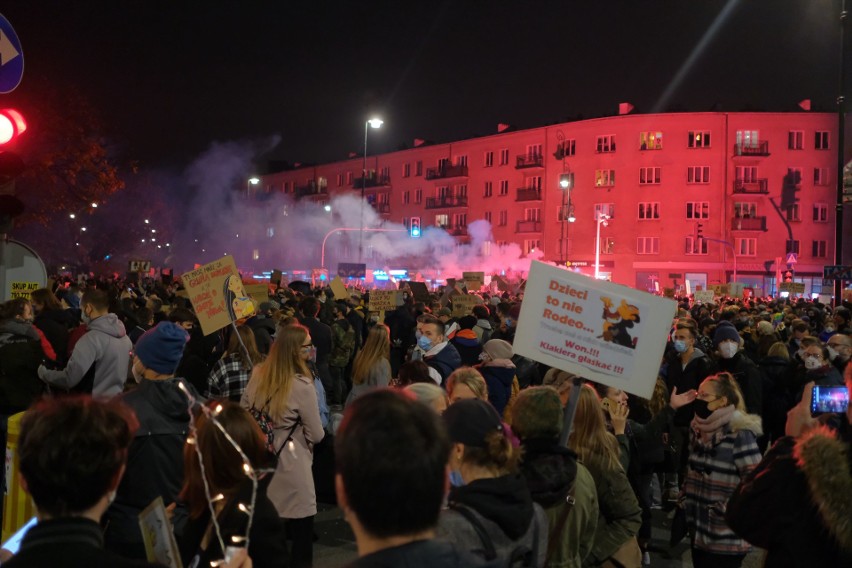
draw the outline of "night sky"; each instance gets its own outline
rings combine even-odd
[[[109,136],[128,158],[149,166],[184,166],[216,141],[258,140],[279,134],[282,142],[263,158],[305,162],[331,162],[361,149],[364,119],[376,112],[386,125],[371,136],[371,153],[394,150],[418,137],[437,142],[493,133],[500,121],[523,127],[616,113],[618,102],[630,101],[640,113],[660,110],[795,110],[797,101],[810,97],[814,110],[836,111],[840,0],[732,0],[493,2],[465,1],[419,2],[245,1],[238,2],[70,1],[6,0],[1,8],[22,39],[26,65],[23,83],[14,94],[0,97],[5,105],[41,86],[81,91],[101,114]]]

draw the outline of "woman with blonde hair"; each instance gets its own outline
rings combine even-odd
[[[369,332],[364,346],[355,357],[352,368],[352,388],[346,400],[346,406],[350,405],[357,397],[370,391],[379,388],[388,387],[391,379],[391,367],[389,359],[390,353],[390,330],[385,324],[376,324]]]
[[[227,349],[220,359],[215,363],[210,373],[204,395],[209,398],[224,399],[239,402],[248,382],[253,368],[264,360],[264,356],[258,351],[253,330],[248,325],[238,325],[236,333],[231,332]]]
[[[432,382],[428,383],[414,383],[405,387],[404,390],[414,396],[418,400],[429,406],[439,414],[443,414],[448,406],[448,397],[446,391]]]
[[[287,523],[293,544],[288,565],[295,567],[312,566],[313,553],[313,519],[317,512],[315,487],[312,472],[313,448],[324,436],[313,379],[307,363],[313,347],[308,329],[299,324],[280,328],[266,360],[255,368],[242,398],[241,406],[267,413],[274,429],[274,448],[278,458],[275,472],[268,489],[268,495],[279,514]]]
[[[460,400],[471,399],[477,399],[488,401],[488,390],[486,382],[481,373],[476,369],[472,367],[460,367],[451,373],[447,379],[446,386],[450,404],[452,404]]]
[[[621,463],[619,441],[607,429],[600,399],[591,385],[583,385],[580,392],[568,447],[576,453],[595,479],[599,506],[598,524],[592,548],[586,562],[591,565],[639,567],[642,555],[636,537],[642,522],[640,506]]]

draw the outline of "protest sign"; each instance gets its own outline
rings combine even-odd
[[[732,297],[742,297],[745,286],[742,282],[730,282],[728,285],[729,295]]]
[[[485,276],[484,272],[463,272],[463,278],[465,285],[469,291],[478,291],[484,286],[485,282]]]
[[[344,300],[349,297],[345,285],[342,280],[340,276],[338,275],[331,281],[330,286],[335,300]]]
[[[245,290],[248,296],[258,304],[269,301],[269,288],[267,284],[244,284]]]
[[[130,272],[141,272],[145,273],[150,272],[151,262],[146,260],[130,260],[128,270]]]
[[[374,290],[370,292],[369,305],[369,311],[373,312],[388,311],[393,311],[403,303],[403,293],[398,290]]]
[[[703,290],[699,291],[696,291],[694,298],[696,303],[709,304],[714,302],[715,295],[712,290]]]
[[[675,290],[674,288],[664,287],[663,291],[663,295],[668,298],[674,298],[675,296]]]
[[[280,286],[282,282],[282,272],[279,270],[272,270],[270,278],[270,282],[275,285]]]
[[[204,334],[209,335],[237,320],[252,315],[255,311],[254,304],[245,291],[232,256],[225,256],[217,260],[182,275],[182,279]]]
[[[408,284],[413,296],[416,301],[421,302],[428,302],[430,299],[429,291],[425,283],[423,282],[410,281]]]
[[[139,524],[148,561],[172,568],[182,568],[181,558],[176,543],[172,527],[161,496],[158,497],[138,515]]]
[[[20,298],[29,299],[32,292],[40,287],[39,282],[33,282],[13,281],[10,283],[11,299]]]
[[[466,295],[462,294],[458,295],[452,296],[451,301],[453,306],[452,315],[454,317],[462,317],[471,314],[473,306],[482,304],[482,298],[477,295]]]
[[[507,281],[501,276],[497,275],[492,275],[492,283],[493,281],[501,292],[510,292],[511,288]]]
[[[805,284],[800,282],[784,282],[779,285],[779,291],[792,293],[797,294],[803,294],[805,291]]]
[[[515,353],[648,399],[652,395],[676,304],[672,301],[619,285],[589,278],[573,272],[539,262],[532,261],[514,343]]]

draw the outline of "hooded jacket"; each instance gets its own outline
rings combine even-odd
[[[495,408],[500,416],[503,416],[506,408],[512,395],[512,388],[513,382],[516,376],[516,369],[513,363],[508,360],[497,360],[500,361],[505,361],[512,366],[499,366],[491,364],[493,360],[483,364],[477,368],[485,380],[488,391],[488,399]]]
[[[546,555],[548,532],[548,521],[543,509],[533,501],[525,480],[520,474],[512,474],[494,478],[476,480],[467,485],[451,489],[449,497],[450,509],[442,511],[435,536],[438,540],[449,541],[461,549],[478,555],[482,555],[482,541],[471,523],[453,507],[463,506],[472,511],[483,525],[493,544],[498,558],[507,559],[516,548],[523,546],[537,551],[536,566],[542,566]],[[536,529],[538,533],[538,542],[533,542]]]
[[[765,567],[829,566],[852,566],[852,439],[851,429],[845,418],[838,432],[822,426],[797,439],[786,437],[780,438],[757,467],[739,485],[728,503],[726,518],[730,527],[740,536],[752,544],[767,549]]]
[[[61,388],[77,390],[101,397],[109,398],[121,393],[128,373],[132,344],[126,333],[124,325],[115,314],[110,313],[92,320],[88,325],[88,331],[76,344],[64,369],[58,370],[39,368],[39,376],[47,382]]]
[[[482,346],[479,342],[473,329],[459,329],[449,342],[455,347],[459,354],[462,365],[468,366],[472,366],[479,363],[479,356],[482,352]]]
[[[491,322],[487,319],[478,319],[473,329],[480,344],[483,345],[490,340],[493,332],[493,328]]]
[[[44,386],[38,375],[38,368],[44,357],[39,334],[32,325],[13,320],[0,321],[0,414],[9,415],[26,410],[35,399],[43,393]]]

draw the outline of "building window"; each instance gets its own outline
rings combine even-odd
[[[614,254],[614,249],[615,241],[614,237],[607,237],[601,239],[600,252],[602,254]]]
[[[758,168],[755,166],[737,166],[735,169],[736,180],[740,181],[744,183],[753,183],[757,182],[758,176]]]
[[[498,225],[501,226],[506,226],[508,223],[508,214],[507,210],[501,210],[499,213],[499,218]]]
[[[607,215],[610,219],[614,218],[615,204],[613,203],[598,203],[594,205],[594,219],[597,220],[600,215]]]
[[[415,190],[415,204],[419,204],[422,202],[423,192],[422,194],[422,189],[419,188]]]
[[[449,186],[440,186],[435,189],[435,197],[440,200],[444,200],[452,196],[452,192]]]
[[[829,186],[829,168],[814,168],[814,186]]]
[[[492,197],[493,193],[493,182],[489,181],[484,183],[484,192],[483,196],[487,198],[488,197]]]
[[[752,203],[744,202],[734,202],[734,218],[739,219],[747,219],[756,217],[756,204]]]
[[[797,186],[801,184],[802,180],[802,168],[798,167],[787,167],[787,181],[792,184]]]
[[[460,214],[454,214],[453,219],[453,226],[457,228],[467,227],[467,213],[462,213]]]
[[[709,219],[709,202],[704,201],[702,202],[686,202],[686,219]]]
[[[388,166],[383,166],[381,170],[381,179],[386,182],[390,180],[390,167]]]
[[[403,194],[402,204],[406,205],[410,203],[410,191],[404,191]]]
[[[449,223],[449,216],[446,214],[437,214],[435,217],[435,226],[440,228],[444,228],[448,227]]]
[[[508,195],[509,191],[509,181],[507,180],[500,180],[500,190],[499,195],[502,196]]]
[[[800,240],[787,240],[786,243],[785,254],[799,254],[800,250]]]
[[[829,144],[829,131],[815,131],[815,149],[820,150],[826,150],[830,149]]]
[[[542,176],[531,176],[526,179],[525,186],[528,189],[534,190],[541,191],[542,187]]]
[[[596,139],[596,153],[611,153],[616,151],[615,139],[615,135],[605,135],[603,136],[598,136]]]
[[[568,139],[560,141],[556,151],[557,159],[563,159],[566,157],[574,156],[575,154],[576,141],[573,139]]]
[[[615,169],[608,169],[606,170],[596,170],[595,175],[595,187],[611,187],[615,185]]]
[[[687,236],[685,239],[685,255],[704,255],[708,254],[708,250],[707,241],[702,238],[698,238],[691,236]]]
[[[348,185],[352,185],[353,183],[353,172],[349,171],[351,172],[347,172],[346,177],[346,184]]]
[[[542,156],[542,144],[530,144],[532,145],[527,145],[526,150],[526,154],[528,157],[535,158]]]
[[[493,167],[494,163],[494,152],[492,151],[487,151],[484,155],[484,167]]]
[[[828,218],[828,206],[825,204],[813,204],[813,222],[827,222]]]
[[[786,221],[793,221],[797,222],[801,220],[800,215],[800,211],[799,204],[792,204],[787,206],[786,211]]]
[[[788,150],[803,150],[803,139],[804,135],[803,131],[788,131]]]
[[[456,166],[467,166],[468,164],[468,156],[466,155],[458,155],[457,157],[456,155],[454,162]]]
[[[735,241],[735,248],[737,256],[756,256],[756,250],[757,238],[737,238]]]
[[[467,184],[460,184],[455,186],[455,194],[457,198],[466,200],[468,195],[468,188]]]
[[[659,211],[659,202],[640,202],[638,205],[638,220],[652,220],[660,218]]]
[[[657,150],[662,149],[663,143],[662,132],[654,131],[648,132],[640,132],[640,150]]]
[[[641,167],[640,170],[640,185],[655,184],[659,184],[661,181],[661,167]]]
[[[759,131],[755,130],[741,130],[736,132],[736,145],[740,148],[757,149],[760,145]]]
[[[505,148],[500,150],[500,164],[501,166],[506,165],[509,163],[509,148]]]
[[[541,240],[524,240],[524,253],[529,254],[537,250],[541,249]]]
[[[541,218],[541,208],[525,208],[524,213],[524,220],[534,222],[540,222]]]
[[[689,166],[687,174],[687,184],[706,184],[710,182],[710,166]]]
[[[816,240],[812,242],[812,256],[816,258],[825,258],[827,255],[827,241],[823,240]]]
[[[410,163],[406,163],[404,164],[403,165],[403,169],[402,176],[405,178],[410,177],[411,173],[411,165]]]
[[[415,176],[421,177],[423,174],[423,162],[420,160],[418,160],[415,165]]]
[[[689,131],[688,136],[688,148],[709,148],[711,139],[710,131]]]
[[[402,223],[407,231],[408,230],[410,229],[410,219],[407,217],[403,217],[402,219]]]
[[[484,219],[489,223],[493,222],[492,221],[492,215],[491,211],[486,211],[484,214]]]
[[[659,237],[637,237],[637,254],[659,254]]]

